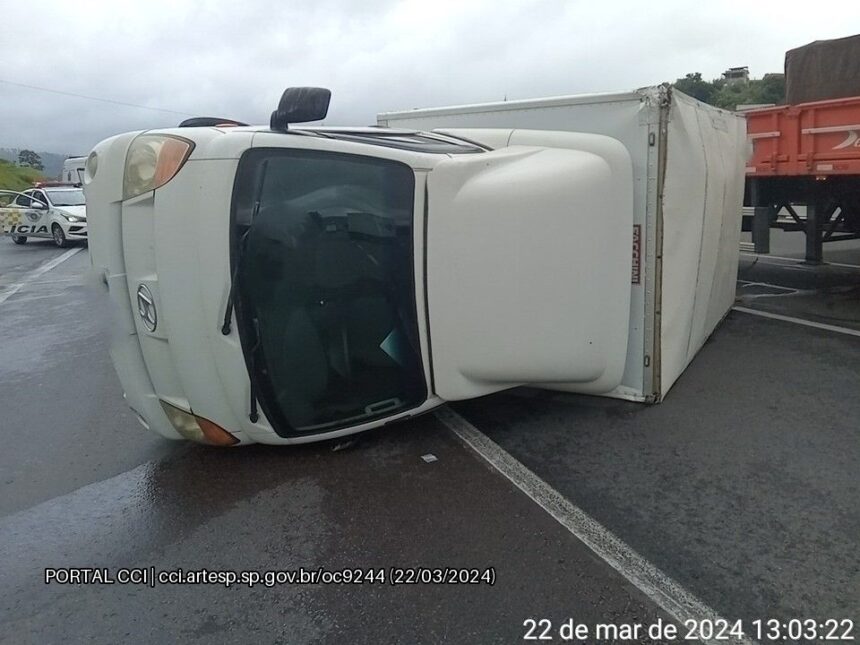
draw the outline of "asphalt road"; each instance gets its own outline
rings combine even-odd
[[[131,412],[126,407],[106,349],[110,313],[97,283],[90,276],[87,249],[79,247],[79,251],[65,262],[23,286],[0,305],[0,384],[4,396],[0,427],[7,449],[0,451],[0,480],[4,489],[0,501],[0,513],[12,513],[126,471],[146,461],[168,454],[178,448],[139,430]],[[0,298],[29,278],[37,267],[68,252],[55,248],[51,241],[30,241],[24,246],[13,245],[8,238],[0,237]]]
[[[10,643],[81,642],[146,642],[257,643],[353,642],[512,642],[525,635],[524,620],[530,616],[586,622],[651,623],[664,616],[650,601],[505,479],[490,469],[431,416],[379,432],[364,434],[354,445],[320,444],[288,450],[258,446],[232,452],[163,441],[143,431],[125,407],[105,350],[109,315],[99,283],[88,276],[87,252],[80,252],[0,303],[0,334],[11,341],[0,344],[0,384],[5,395],[0,431],[6,449],[0,453],[3,492],[0,522],[0,640]],[[203,586],[45,586],[43,568],[67,566],[254,570],[327,567],[495,567],[496,580],[493,586],[388,585],[243,587]],[[17,247],[0,240],[0,288],[15,284],[45,260],[62,253],[47,246]],[[428,464],[421,457],[429,453],[438,459]]]
[[[860,483],[857,466],[860,461],[860,402],[857,398],[860,339],[732,312],[661,405],[648,407],[593,397],[558,395],[531,390],[485,398],[456,406],[471,422],[576,504],[723,615],[752,621],[757,618],[860,617]]]
[[[0,302],[0,385],[4,394],[0,423],[0,576],[0,641],[9,643],[80,642],[441,642],[519,642],[527,617],[582,622],[648,623],[668,618],[643,594],[430,416],[363,435],[352,445],[322,444],[286,449],[255,447],[231,451],[163,441],[143,431],[125,407],[105,349],[110,317],[98,282],[88,277],[87,251],[81,251]],[[859,338],[735,312],[726,320],[660,406],[647,407],[613,400],[521,390],[454,406],[461,414],[568,499],[728,619],[848,618],[860,622],[860,512],[857,466],[860,461]],[[495,567],[495,585],[197,586],[44,585],[43,568],[66,566],[245,569],[442,566]],[[860,320],[850,295],[860,273],[833,268],[811,271],[744,259],[738,289],[743,305],[808,318]],[[0,238],[0,299],[58,251],[43,243],[18,247]]]

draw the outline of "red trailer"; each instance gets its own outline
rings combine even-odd
[[[747,169],[747,204],[756,208],[753,216],[744,220],[744,230],[752,230],[756,252],[769,253],[769,231],[771,227],[802,231],[807,235],[806,260],[811,263],[821,263],[823,242],[860,238],[860,95],[758,109],[746,112],[748,137],[753,149]],[[851,89],[856,92],[856,54],[860,52],[860,36],[832,41],[820,41],[789,52],[786,57],[786,77],[795,95],[821,98],[820,93]],[[822,56],[831,50],[844,54],[845,61],[826,74],[818,73]],[[806,205],[806,217],[800,217],[794,207],[797,203]],[[777,215],[783,208],[793,218],[789,221],[779,220]],[[837,88],[831,87],[837,78],[846,81]],[[823,57],[832,62],[833,56]]]
[[[747,112],[747,134],[753,145],[753,155],[746,173],[750,177],[795,176],[813,175],[823,180],[834,175],[849,175],[860,176],[860,96],[788,106],[771,107]]]

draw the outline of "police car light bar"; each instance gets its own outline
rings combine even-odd
[[[33,188],[60,187],[79,187],[82,185],[79,183],[70,182],[52,181],[37,181],[33,183]]]

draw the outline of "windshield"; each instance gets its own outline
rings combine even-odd
[[[61,190],[45,190],[54,206],[58,207],[69,206],[78,206],[85,205],[84,192],[80,189],[63,189]]]
[[[259,402],[279,434],[307,432],[353,425],[415,407],[427,398],[420,356],[413,270],[413,221],[414,175],[411,168],[400,163],[368,157],[312,151],[256,149],[246,154],[240,165],[234,204],[233,263],[239,262],[237,319],[249,369],[258,391]]]

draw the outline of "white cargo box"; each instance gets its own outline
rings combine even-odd
[[[425,130],[457,131],[457,135],[498,148],[516,142],[517,129],[564,131],[600,134],[615,138],[626,147],[633,161],[634,223],[631,269],[631,303],[627,358],[622,383],[609,396],[654,403],[662,399],[730,308],[734,299],[737,272],[746,150],[745,120],[741,116],[709,106],[662,85],[621,93],[586,95],[382,113],[378,117],[379,126]],[[488,133],[468,132],[473,128],[499,128],[507,131]]]

